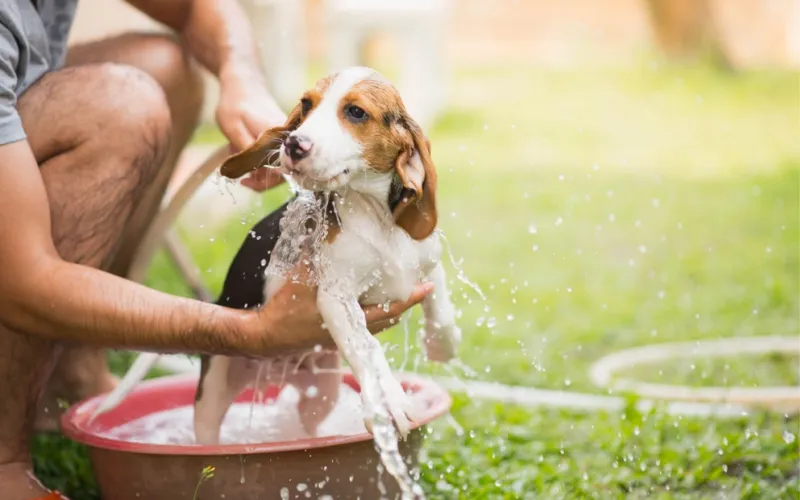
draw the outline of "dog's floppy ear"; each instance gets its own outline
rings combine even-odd
[[[393,212],[396,224],[402,228],[415,240],[421,240],[426,238],[435,230],[437,223],[437,214],[436,199],[437,179],[435,167],[431,157],[430,141],[425,137],[419,125],[407,116],[403,116],[403,122],[411,136],[412,144],[401,151],[396,160],[395,169],[405,191],[402,199]]]
[[[299,103],[289,115],[284,125],[268,129],[264,132],[246,149],[227,158],[220,168],[220,172],[223,176],[234,179],[242,176],[265,164],[270,164],[278,157],[277,152],[286,136],[300,125],[302,118],[302,109]]]

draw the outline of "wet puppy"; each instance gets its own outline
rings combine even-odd
[[[195,404],[195,435],[200,444],[218,443],[221,423],[228,408],[246,386],[259,384],[262,377],[296,386],[300,390],[299,412],[304,426],[311,435],[334,407],[341,381],[339,353],[347,360],[360,387],[368,430],[377,414],[392,421],[403,437],[409,432],[415,411],[411,401],[393,375],[378,341],[368,332],[359,304],[380,304],[408,298],[419,281],[432,281],[436,289],[424,299],[425,331],[423,343],[428,359],[445,363],[454,356],[461,339],[441,262],[441,243],[437,232],[436,173],[428,142],[418,124],[408,114],[396,89],[375,70],[356,66],[326,77],[303,95],[283,126],[267,130],[247,149],[227,159],[220,169],[223,176],[236,179],[266,164],[273,164],[302,188],[326,200],[324,220],[327,232],[308,258],[325,264],[318,269],[317,307],[338,349],[338,353],[313,352],[291,359],[258,361],[222,356],[204,356]],[[282,227],[281,220],[292,206],[290,202],[258,223],[249,234],[230,267],[218,304],[241,309],[263,306],[286,282],[287,277],[269,271],[280,234],[293,228]],[[106,406],[116,404],[139,376],[132,368]]]

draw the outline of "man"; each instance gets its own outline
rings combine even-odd
[[[267,357],[320,344],[332,345],[314,305],[314,290],[299,285],[284,290],[262,311],[238,311],[160,293],[124,279],[138,241],[155,214],[171,173],[164,165],[173,165],[197,125],[203,94],[195,60],[219,78],[221,92],[216,116],[219,126],[236,150],[246,147],[264,129],[284,122],[284,115],[264,88],[248,23],[236,0],[128,0],[133,6],[176,31],[177,37],[130,34],[67,49],[66,43],[77,0],[1,0],[0,5],[0,490],[3,500],[37,499],[48,493],[31,474],[28,439],[38,415],[39,428],[52,427],[57,415],[56,400],[75,401],[113,388],[116,381],[107,370],[103,348],[115,348]],[[381,331],[431,290],[420,286],[406,303],[393,304],[387,313],[378,307],[366,308],[371,331]],[[243,183],[255,190],[264,190],[280,182],[261,169]]]

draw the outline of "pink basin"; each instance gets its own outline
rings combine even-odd
[[[367,433],[278,442],[211,446],[148,444],[110,438],[102,435],[106,431],[144,416],[193,403],[197,381],[193,374],[160,378],[142,383],[118,407],[90,422],[91,413],[101,399],[93,398],[71,407],[62,418],[62,430],[66,436],[87,446],[103,500],[254,499],[289,499],[322,498],[349,500],[359,498],[373,500],[381,497],[379,481],[385,489],[389,498],[399,498],[399,487],[390,475],[378,471],[380,462],[371,437]],[[425,425],[445,414],[452,404],[449,394],[430,380],[409,374],[397,374],[403,385],[421,402],[422,416],[405,442],[400,442],[400,450],[412,468],[416,465]],[[214,467],[214,476],[201,484],[195,498],[201,471],[208,466]],[[281,388],[272,385],[264,393],[269,398],[277,397]],[[252,402],[252,389],[240,395],[238,402]],[[344,381],[355,389],[360,389],[351,374],[347,374]]]

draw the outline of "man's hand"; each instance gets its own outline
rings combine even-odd
[[[335,347],[331,336],[323,324],[323,319],[317,309],[317,287],[290,282],[285,285],[273,296],[264,309],[258,312],[250,328],[251,332],[247,336],[258,342],[264,341],[263,331],[270,331],[268,339],[271,354],[284,349],[286,353],[300,350],[311,349],[318,345],[327,348]],[[363,307],[367,322],[367,327],[374,335],[396,324],[403,313],[423,300],[426,295],[433,291],[433,284],[427,283],[416,287],[407,300],[394,302],[385,310],[383,306],[375,305]],[[259,352],[257,347],[252,351],[252,356],[258,356]],[[285,343],[285,347],[281,348],[281,343]]]
[[[228,139],[235,151],[241,151],[250,145],[266,129],[285,124],[286,116],[266,89],[262,76],[257,69],[240,65],[222,69],[219,79],[220,83],[220,98],[216,113],[217,121],[223,133]],[[242,181],[242,185],[259,192],[277,186],[286,180],[277,171],[267,168],[258,168]]]
[[[218,78],[220,85],[220,96],[216,117],[221,130],[236,151],[246,148],[266,129],[285,123],[286,116],[266,88],[259,65],[257,48],[252,36],[250,23],[238,0],[126,0],[132,5],[152,18],[170,27],[183,36],[192,54],[201,64]],[[271,170],[259,168],[242,181],[242,185],[261,192],[280,184],[286,179]]]

